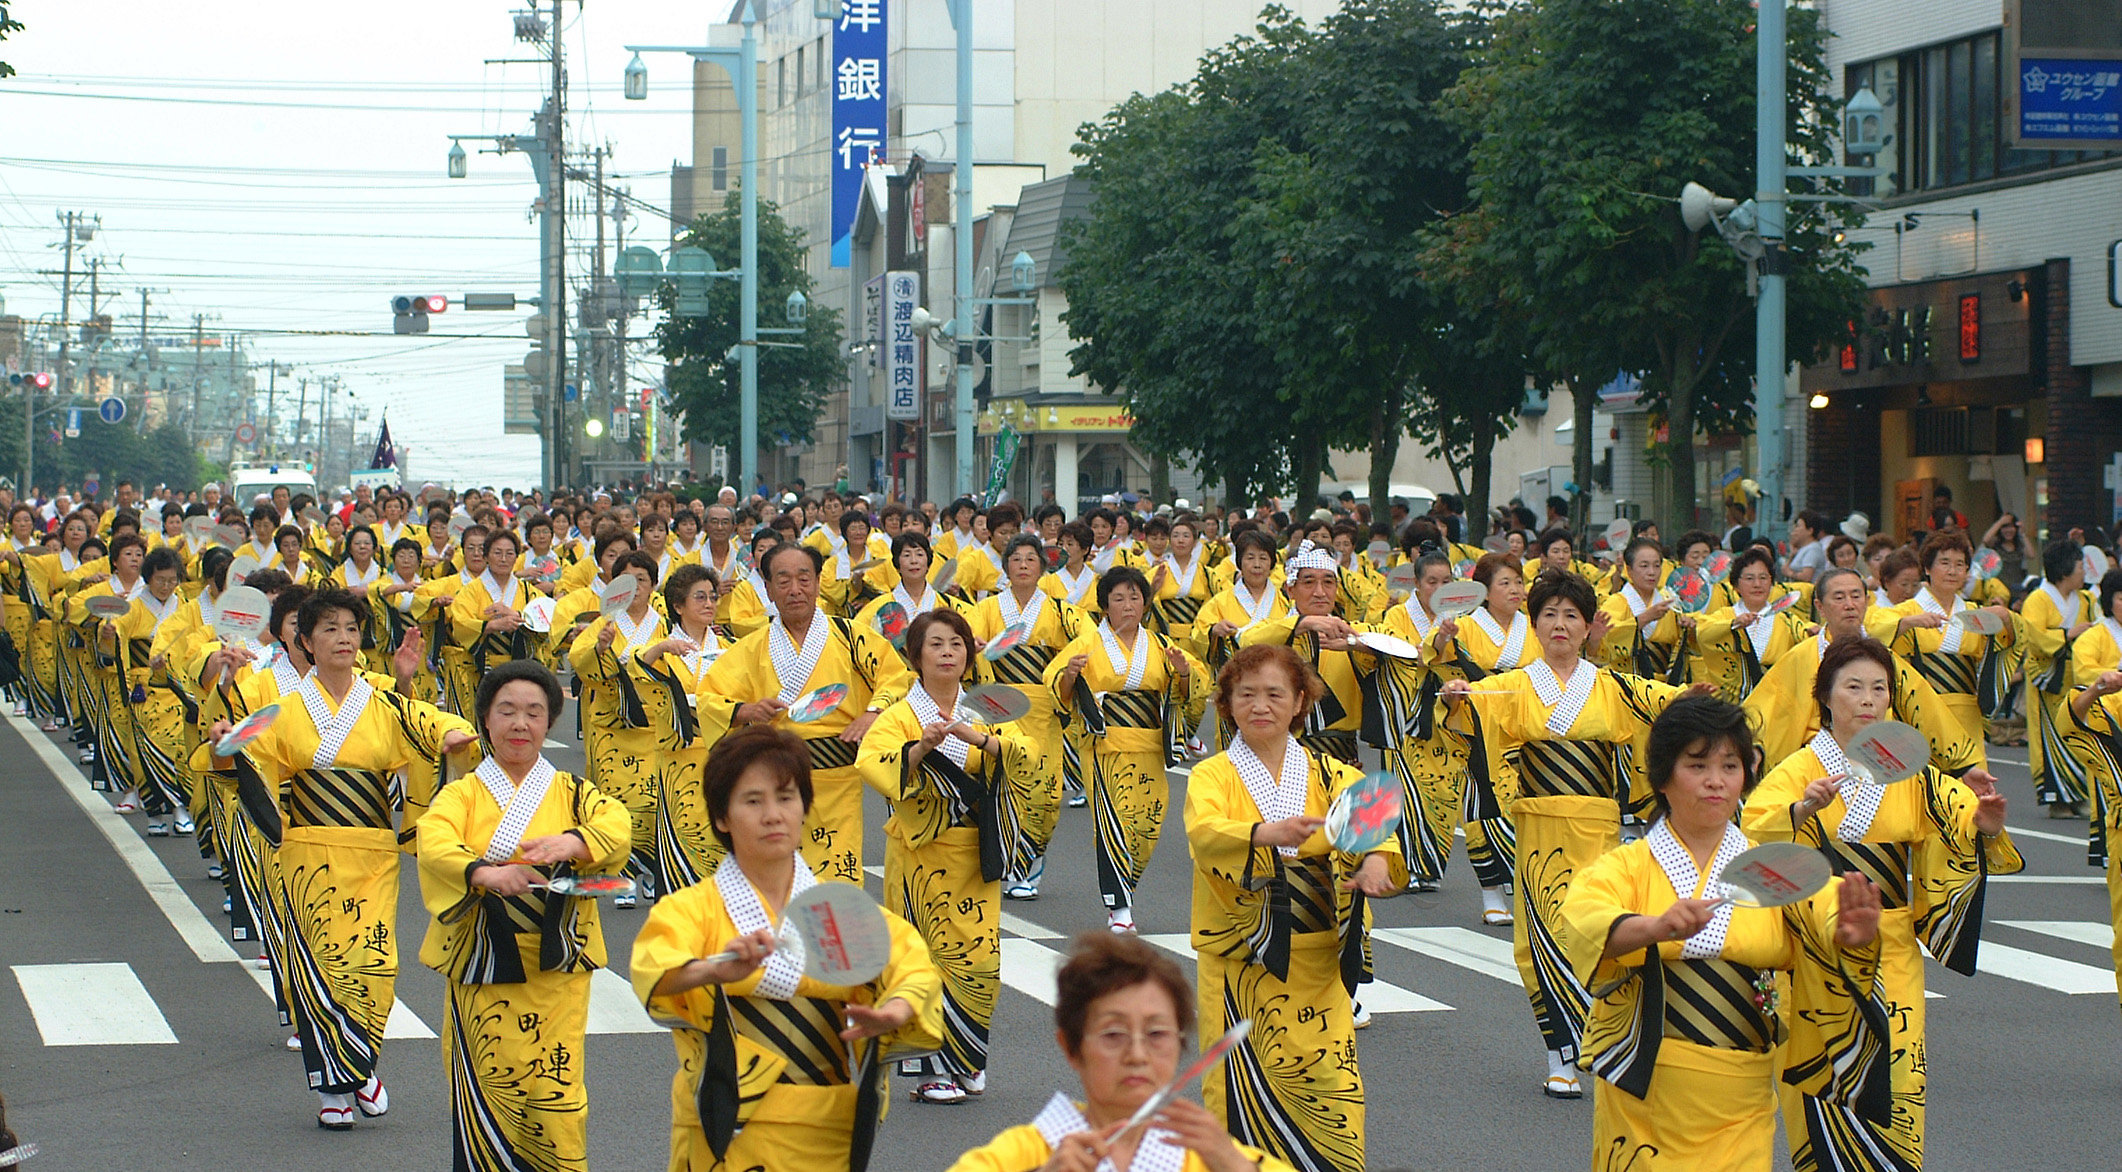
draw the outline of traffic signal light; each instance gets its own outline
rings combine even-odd
[[[392,299],[394,318],[394,334],[423,334],[429,332],[428,315],[446,312],[448,305],[448,297],[440,295],[398,295]]]
[[[11,388],[27,387],[33,391],[46,391],[52,387],[55,381],[52,372],[41,371],[26,373],[16,373],[8,375],[8,383]]]

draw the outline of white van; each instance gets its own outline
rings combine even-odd
[[[285,486],[291,495],[308,494],[314,499],[318,496],[314,476],[296,464],[258,464],[236,463],[230,470],[227,499],[246,512],[262,498],[268,500],[274,487]]]

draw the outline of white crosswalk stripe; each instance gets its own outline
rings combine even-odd
[[[592,972],[586,1033],[594,1035],[665,1033],[664,1028],[655,1024],[634,996],[630,982],[626,976],[608,969]],[[394,1001],[385,1029],[385,1039],[434,1039],[438,1035],[403,999]],[[273,976],[267,971],[246,966],[246,971],[269,998],[273,995]]]
[[[1007,986],[1051,1007],[1057,1000],[1055,975],[1063,959],[1059,952],[1031,940],[1004,936],[1000,942],[1002,978]]]
[[[1514,962],[1511,939],[1494,937],[1469,929],[1457,927],[1429,928],[1373,928],[1372,938],[1515,985],[1520,984],[1520,976]]]
[[[2112,993],[2116,991],[2115,975],[2109,970],[1999,944],[1985,938],[1981,944],[1977,960],[1978,971],[2071,994]]]
[[[1452,1010],[1451,1006],[1387,982],[1374,981],[1358,987],[1357,999],[1374,1013],[1430,1012]],[[1190,935],[1185,933],[1143,934],[1142,939],[1190,961],[1195,958]]]
[[[128,963],[80,963],[12,966],[14,974],[46,1046],[176,1044],[178,1040],[158,1006]]]
[[[2048,921],[2000,920],[1995,923],[2050,937],[2089,945],[2103,949],[2113,948],[2115,933],[2112,924],[2099,921]]]

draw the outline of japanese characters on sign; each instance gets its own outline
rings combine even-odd
[[[2057,59],[2027,57],[2019,63],[2019,137],[2023,140],[2040,140],[2062,146],[2083,142],[2109,142],[2122,139],[2122,61]]]
[[[884,310],[883,366],[886,376],[886,418],[893,420],[919,420],[920,412],[922,338],[913,327],[913,314],[918,302],[919,286],[917,273],[893,270],[885,275]]]
[[[851,230],[859,203],[865,170],[874,158],[882,158],[886,124],[887,39],[887,0],[839,0],[839,17],[834,26],[832,126],[830,149],[832,179],[831,266],[844,269],[850,264]]]

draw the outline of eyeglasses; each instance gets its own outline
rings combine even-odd
[[[1091,1035],[1089,1041],[1099,1052],[1109,1056],[1122,1056],[1138,1041],[1146,1053],[1156,1056],[1166,1056],[1178,1053],[1182,1039],[1180,1032],[1174,1028],[1154,1026],[1140,1033],[1116,1026],[1107,1028]]]

